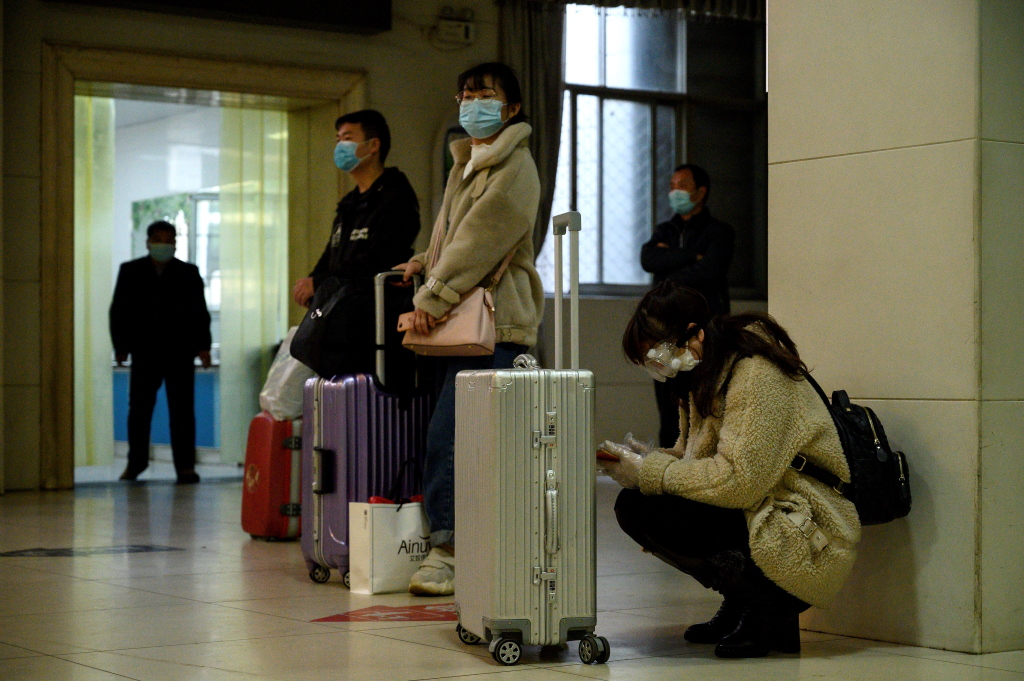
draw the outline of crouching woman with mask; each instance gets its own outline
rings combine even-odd
[[[718,657],[761,657],[772,651],[796,654],[800,649],[798,615],[812,605],[825,608],[837,593],[852,568],[860,527],[855,506],[838,492],[790,466],[797,453],[848,482],[851,476],[832,419],[811,385],[802,377],[807,370],[787,332],[766,314],[744,314],[712,318],[700,293],[666,280],[642,299],[623,336],[623,348],[628,359],[668,384],[679,401],[681,434],[674,448],[650,450],[630,437],[625,444],[603,443],[598,464],[624,487],[614,507],[621,528],[647,551],[725,596],[719,612],[708,622],[689,626],[684,635],[689,642],[715,644]]]

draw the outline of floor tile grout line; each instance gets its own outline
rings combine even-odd
[[[173,661],[169,661],[152,658],[140,657],[128,655],[115,651],[94,651],[103,654],[110,654],[125,658],[129,660],[143,660],[157,663],[178,665],[195,669],[210,669],[224,672],[232,674],[244,675],[266,679],[269,681],[281,681],[280,677],[273,677],[258,673],[246,672],[242,672],[222,667],[195,664]],[[61,659],[78,664],[82,663],[66,659],[67,656],[75,655],[96,654],[94,653],[70,653],[65,656],[53,656]],[[117,673],[88,665],[81,665],[91,667],[107,673]]]
[[[1024,679],[1024,671],[994,667],[966,662],[951,660],[944,660],[933,657],[929,657],[920,655],[913,655],[903,652],[899,652],[899,648],[888,649],[882,648],[872,649],[873,652],[878,652],[893,656],[912,659],[922,659],[934,662],[940,662],[977,669],[987,669],[1007,672],[1020,675]],[[926,649],[924,650],[936,650],[942,652],[949,652],[968,655],[968,653],[960,653],[957,651],[945,651],[941,649]],[[879,643],[888,643],[886,642],[877,642],[870,639],[856,639],[860,640]],[[914,646],[900,646],[903,647],[916,647]],[[827,643],[832,641],[826,641],[822,643]],[[892,644],[899,646],[900,644]]]
[[[451,648],[415,641],[410,641],[403,639],[397,639],[371,633],[374,631],[386,631],[384,630],[364,630],[350,633],[366,634],[373,637],[392,641],[408,643],[437,650],[442,650],[460,655],[468,656],[480,660],[483,656],[477,655],[473,653],[455,648]]]
[[[495,669],[492,671],[476,672],[476,671],[463,674],[449,674],[445,676],[418,677],[409,681],[442,681],[446,679],[451,679],[466,678],[479,676],[516,673],[539,669],[546,670],[555,671],[555,667],[541,664],[534,665],[532,664],[524,667],[517,665]]]
[[[136,610],[149,608],[154,609],[184,607],[190,605],[204,605],[227,608],[234,611],[266,616],[289,621],[320,625],[321,623],[307,620],[290,618],[285,616],[233,607],[226,604],[231,603],[247,602],[240,601],[209,602],[143,590],[137,590],[142,593],[146,593],[178,599],[184,603],[161,605],[145,605],[121,607],[95,608],[78,610],[30,613],[0,614],[0,620],[11,617],[38,617],[42,616],[106,611],[111,610]]]
[[[64,659],[63,657],[56,655],[44,655],[47,657],[65,662],[69,664],[86,668],[91,668],[104,673],[121,678],[128,679],[132,681],[142,681],[139,677],[129,676],[115,672],[113,672],[96,667],[71,660]],[[87,653],[78,653],[81,654],[89,654]]]
[[[806,645],[816,644],[833,645],[842,641],[848,641],[861,642],[869,644],[883,644],[877,647],[859,648],[863,651],[879,653],[907,659],[924,660],[952,664],[976,669],[981,668],[1007,672],[1020,675],[1024,679],[1024,671],[1021,671],[999,667],[990,667],[978,664],[951,660],[944,660],[933,657],[918,655],[913,655],[900,651],[905,648],[920,648],[922,647],[899,644],[894,644],[884,641],[853,637],[840,637],[842,638],[811,642]],[[921,648],[924,650],[931,650],[968,655],[968,653],[960,653],[956,651],[945,651],[940,649]],[[888,648],[884,647],[886,645],[893,646]]]
[[[149,650],[159,648],[172,648],[197,645],[210,645],[215,644],[290,638],[296,638],[306,636],[322,636],[340,633],[363,633],[354,631],[348,632],[336,629],[326,628],[322,631],[243,638],[231,638],[212,640],[141,646],[130,648],[91,649],[76,653],[62,653],[62,655],[97,653],[121,653],[136,650]],[[56,655],[45,653],[38,653],[45,656],[56,657]],[[83,648],[85,646],[73,646]]]
[[[463,654],[468,654],[476,658],[484,657],[471,653],[462,653],[459,650],[431,644],[388,637],[381,635],[376,635],[369,631],[362,631],[354,633],[368,633],[378,638],[384,638],[389,640],[415,644],[430,648]],[[625,657],[610,661],[612,662],[620,662],[660,658],[688,657],[701,654],[706,651],[690,651],[692,652],[681,653],[670,655],[658,655],[630,657]],[[583,662],[555,662],[550,664],[554,666],[573,666],[581,664]],[[535,668],[539,665],[531,665],[531,668]],[[446,678],[444,677],[434,677],[437,678]]]

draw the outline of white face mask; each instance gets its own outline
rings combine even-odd
[[[664,382],[669,378],[673,378],[681,371],[686,372],[690,371],[699,364],[700,360],[696,358],[689,347],[681,349],[668,341],[663,341],[648,351],[644,364],[645,369],[651,377],[660,382]]]

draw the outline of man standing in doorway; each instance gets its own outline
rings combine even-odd
[[[668,279],[697,290],[705,297],[713,315],[729,314],[730,308],[728,271],[733,255],[735,235],[731,226],[711,216],[707,206],[711,183],[708,173],[702,168],[693,164],[683,164],[676,168],[671,179],[669,198],[674,213],[671,219],[658,225],[653,232],[651,240],[641,248],[641,264],[644,270],[654,274],[655,283]],[[679,407],[665,383],[655,382],[655,393],[660,416],[659,442],[661,447],[672,447],[679,436]]]
[[[135,480],[149,464],[150,427],[158,389],[163,382],[166,386],[173,458],[179,484],[192,484],[200,482],[195,467],[194,359],[198,356],[204,368],[211,366],[210,351],[211,343],[210,320],[204,294],[204,283],[196,266],[175,258],[176,227],[165,221],[157,221],[148,226],[146,244],[150,255],[121,264],[110,310],[110,327],[117,362],[120,367],[131,355],[128,426],[128,464],[120,480]]]
[[[371,372],[373,368],[374,334],[373,277],[398,262],[406,262],[413,253],[412,245],[420,229],[417,197],[405,175],[395,167],[383,167],[391,146],[390,130],[384,116],[376,110],[364,110],[343,115],[335,122],[337,142],[333,159],[338,168],[349,173],[357,186],[339,202],[329,241],[318,263],[309,276],[298,280],[293,289],[293,299],[299,306],[308,306],[317,290],[329,278],[335,278],[331,288],[345,287],[346,293],[332,312],[331,328],[339,331],[324,349],[325,356],[321,363],[332,368],[323,375],[334,375]]]

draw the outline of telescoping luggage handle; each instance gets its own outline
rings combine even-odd
[[[555,370],[562,370],[564,349],[563,334],[563,310],[562,236],[569,232],[570,344],[570,369],[579,370],[579,233],[582,225],[581,214],[576,211],[570,211],[553,217],[555,281],[554,285],[555,353]]]
[[[375,322],[375,343],[376,347],[375,354],[375,369],[377,377],[381,385],[387,385],[385,377],[385,353],[386,331],[384,286],[387,279],[404,276],[404,271],[398,270],[392,270],[379,273],[374,278]],[[418,290],[423,280],[420,275],[412,275],[414,290]]]

